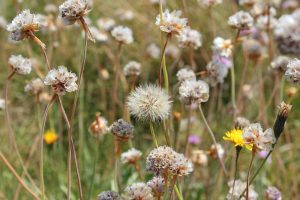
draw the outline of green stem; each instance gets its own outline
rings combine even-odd
[[[183,200],[182,194],[181,193],[176,184],[175,186],[174,190],[175,188],[175,192],[177,196],[177,197],[179,200]]]
[[[280,86],[280,102],[282,102],[284,98],[284,94],[285,82],[285,78],[282,78]]]
[[[89,189],[88,200],[90,200],[92,197],[93,190],[95,178],[96,171],[96,167],[97,161],[99,150],[99,139],[97,136],[96,141],[95,150],[94,161],[93,172],[91,180],[91,183]]]
[[[233,197],[234,191],[236,179],[237,179],[238,165],[238,161],[241,149],[242,148],[238,146],[237,148],[236,146],[236,154],[235,163],[235,167],[234,171],[235,170],[234,174],[234,178],[233,183],[231,195],[233,199]]]
[[[254,147],[252,150],[252,156],[249,167],[247,175],[247,180],[246,195],[246,199],[248,200],[249,198],[249,184],[250,186],[249,181],[250,173],[252,168],[253,162],[255,155],[256,152]]]
[[[234,110],[236,110],[237,106],[236,108],[235,92],[235,73],[234,66],[232,66],[231,70],[230,68],[231,76],[231,99]]]
[[[149,123],[151,135],[152,135],[153,142],[154,142],[156,147],[158,147],[158,144],[156,136],[153,125],[154,124],[150,121]]]

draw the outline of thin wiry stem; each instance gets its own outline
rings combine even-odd
[[[3,162],[8,168],[12,173],[18,181],[29,194],[36,200],[38,200],[39,199],[37,195],[26,185],[22,179],[17,173],[12,166],[5,157],[2,153],[1,151],[0,153],[0,158]]]
[[[120,64],[122,43],[118,43],[117,55],[115,59],[115,74],[113,86],[113,98],[111,116],[112,116],[112,120],[115,120],[116,111],[116,107],[118,96],[118,88],[120,76]]]
[[[217,157],[219,161],[222,168],[223,172],[226,178],[227,176],[227,172],[223,161],[220,156],[218,152],[216,139],[215,138],[214,134],[211,129],[204,115],[201,104],[199,106],[199,110],[202,118],[205,124],[206,128],[207,128],[210,135],[216,148],[215,147],[216,151]]]
[[[121,141],[117,138],[115,138],[114,143],[115,146],[114,147],[115,162],[114,171],[114,188],[118,193],[119,189],[118,177],[119,175],[119,168],[120,152],[120,145]]]
[[[235,162],[234,177],[232,189],[231,195],[232,199],[233,197],[235,186],[236,181],[237,177],[238,167],[238,161],[241,149],[240,147],[236,147],[236,155]]]
[[[171,36],[171,35],[169,32],[166,36],[166,39],[162,49],[160,62],[159,73],[159,85],[163,84],[162,83],[162,72],[163,70],[164,80],[165,88],[168,93],[168,86],[169,88],[168,83],[169,85],[168,80],[168,75],[165,59],[165,52],[169,39]],[[161,42],[163,45],[163,38],[162,36]]]
[[[96,138],[96,143],[94,149],[95,147],[94,154],[95,152],[94,158],[93,171],[91,179],[91,183],[89,187],[88,194],[88,200],[89,200],[93,197],[92,196],[94,185],[95,179],[96,169],[96,165],[98,160],[99,148],[99,137]]]
[[[158,146],[158,144],[155,132],[154,129],[153,124],[151,121],[149,122],[150,130],[152,137],[154,143],[157,148]]]
[[[253,148],[252,153],[252,157],[250,162],[248,171],[247,176],[247,180],[246,195],[246,199],[249,199],[249,184],[250,186],[249,182],[250,174],[252,168],[253,162],[255,155],[255,148]]]
[[[189,154],[188,153],[189,141],[188,141],[189,139],[191,127],[191,119],[192,109],[192,105],[189,105],[188,112],[188,116],[187,129],[186,133],[185,148],[184,146],[185,151],[185,155]]]
[[[50,108],[56,98],[56,96],[55,94],[47,105],[43,115],[41,130],[40,135],[40,173],[41,189],[42,199],[45,199],[45,190],[44,181],[43,164],[43,136],[45,131],[45,127],[48,114]]]

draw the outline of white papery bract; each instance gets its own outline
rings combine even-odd
[[[139,76],[141,73],[141,63],[134,61],[130,61],[130,62],[126,64],[123,70],[124,75],[127,76]]]
[[[247,29],[253,26],[253,21],[254,21],[252,16],[247,12],[243,11],[240,11],[234,14],[235,15],[230,16],[228,20],[228,24],[233,27],[241,30],[243,29]]]
[[[201,80],[187,80],[182,83],[179,88],[180,99],[182,100],[184,104],[189,105],[193,103],[197,103],[199,104],[208,101],[209,95],[209,87],[207,83]]]
[[[216,37],[213,41],[212,49],[214,53],[222,56],[227,57],[227,58],[232,56],[233,45],[231,40],[229,39],[225,39],[221,37]]]
[[[134,164],[139,160],[142,155],[142,152],[134,148],[132,148],[127,151],[121,154],[121,159],[122,163],[127,164]]]
[[[164,32],[169,33],[179,34],[187,25],[187,19],[185,18],[181,18],[182,12],[180,11],[175,10],[171,12],[169,10],[165,10],[162,15],[162,21],[160,15],[157,15],[155,24],[160,27],[160,30]]]
[[[202,37],[200,33],[196,30],[190,29],[192,28],[187,27],[182,30],[178,36],[178,38],[179,46],[185,48],[185,47],[189,47],[194,49],[198,49],[202,44],[201,37]]]
[[[43,82],[40,78],[38,78],[31,80],[29,83],[28,82],[24,88],[25,93],[26,92],[30,92],[35,95],[36,95],[40,93],[41,93],[44,87],[45,86]]]
[[[144,183],[135,183],[133,184],[125,189],[125,190],[127,197],[128,200],[153,200],[152,191],[152,189]]]
[[[177,74],[176,75],[179,82],[181,83],[188,80],[196,80],[196,75],[193,70],[186,67],[181,69],[177,72]]]
[[[32,63],[30,59],[26,58],[25,58],[21,55],[11,55],[8,62],[9,64],[16,73],[21,75],[25,75],[30,74],[30,73],[32,69]]]
[[[88,3],[88,1],[86,0],[66,0],[64,3],[59,6],[59,14],[63,21],[64,25],[71,25],[84,16],[89,12]]]
[[[114,38],[117,41],[124,44],[129,44],[133,42],[133,38],[132,31],[130,28],[123,26],[117,26],[112,29],[111,34]]]

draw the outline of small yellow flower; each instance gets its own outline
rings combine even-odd
[[[43,138],[45,142],[45,143],[49,145],[54,143],[58,140],[58,136],[54,131],[50,130],[46,131],[44,134],[44,138]]]
[[[252,149],[252,145],[248,144],[245,144],[245,143],[242,136],[243,131],[240,129],[232,129],[231,131],[227,131],[223,137],[223,138],[225,141],[229,141],[235,144],[235,146],[245,147],[247,149],[251,151]]]

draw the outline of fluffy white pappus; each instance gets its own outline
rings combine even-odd
[[[21,75],[25,75],[30,74],[30,73],[32,69],[32,63],[30,59],[26,58],[25,58],[21,55],[11,55],[8,62],[9,64],[16,73]]]
[[[43,82],[40,78],[38,78],[31,80],[29,83],[28,82],[24,88],[25,93],[26,92],[30,92],[35,95],[40,94],[42,91],[44,87],[45,86]]]
[[[179,46],[183,48],[188,47],[195,49],[198,49],[202,44],[202,35],[196,30],[194,30],[189,27],[187,27],[182,30],[178,36],[178,38]]]
[[[144,183],[140,182],[141,183],[134,183],[130,186],[125,189],[126,194],[128,199],[131,200],[153,200],[152,189]]]
[[[13,19],[11,23],[7,25],[6,30],[10,32],[10,39],[12,39],[14,41],[19,41],[24,39],[28,36],[27,33],[29,31],[34,32],[39,30],[40,23],[36,15],[32,14],[31,14],[29,9],[25,10],[24,10]]]
[[[127,104],[129,112],[132,115],[138,119],[144,121],[152,121],[152,122],[164,120],[168,118],[171,108],[171,103],[169,95],[161,88],[160,87],[155,85],[150,84],[148,85],[140,86],[130,93]]]
[[[196,75],[192,69],[186,67],[181,69],[177,72],[177,74],[176,75],[178,80],[180,83],[185,81],[188,80],[196,80]]]
[[[111,34],[114,38],[117,41],[124,44],[129,44],[133,42],[133,34],[131,29],[127,27],[123,26],[117,26],[112,29]]]
[[[78,86],[76,82],[77,81],[77,77],[75,73],[69,72],[65,66],[58,66],[57,69],[53,69],[49,71],[44,80],[44,84],[46,85],[50,85],[55,90],[53,91],[59,95],[62,95],[66,93],[67,92],[73,92],[77,90],[78,88]]]
[[[179,34],[182,30],[183,29],[187,26],[187,22],[188,22],[187,18],[181,18],[182,12],[177,10],[175,10],[171,12],[169,10],[165,10],[162,15],[162,21],[159,13],[156,18],[156,22],[155,24],[160,27],[160,30],[164,32],[171,33]]]
[[[123,71],[124,75],[127,76],[139,76],[141,73],[141,63],[135,61],[131,61],[125,65]]]
[[[180,99],[187,105],[189,105],[193,103],[200,103],[208,101],[209,97],[209,87],[207,83],[201,80],[187,80],[182,83],[179,88]]]

